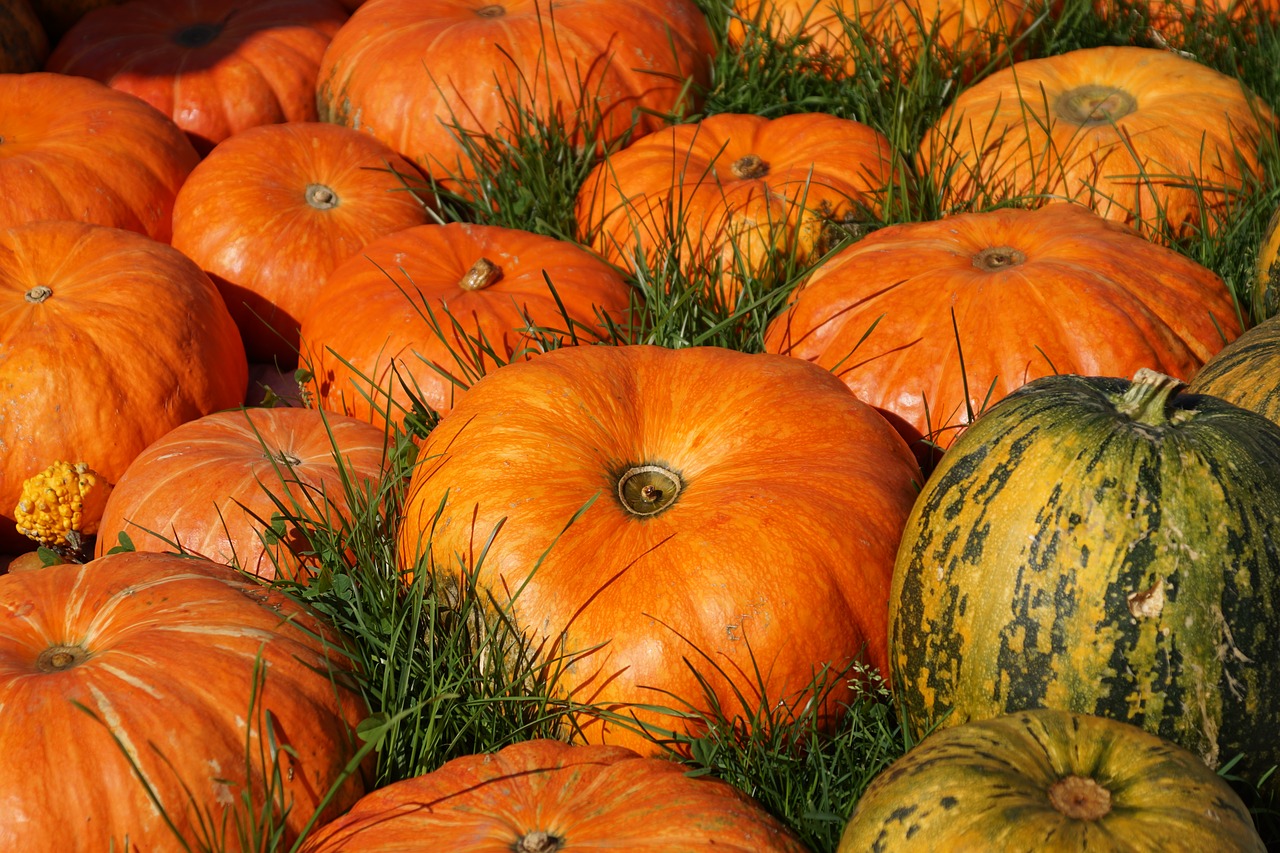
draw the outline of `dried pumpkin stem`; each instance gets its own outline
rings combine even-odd
[[[974,256],[972,260],[973,266],[984,271],[992,272],[1025,263],[1027,258],[1024,252],[1008,246],[986,248]]]
[[[319,210],[327,210],[338,206],[340,202],[338,195],[329,186],[322,184],[314,183],[308,185],[305,190],[305,198],[308,205]]]
[[[733,162],[730,167],[731,174],[737,179],[758,179],[767,175],[769,171],[769,164],[756,154],[748,154]]]
[[[483,257],[476,261],[458,283],[458,286],[467,291],[479,291],[493,284],[501,279],[503,272],[500,266]]]
[[[1140,368],[1135,374],[1130,386],[1116,405],[1117,411],[1139,423],[1151,426],[1157,426],[1167,423],[1169,419],[1168,412],[1169,400],[1186,384],[1180,380],[1147,368]]]
[[[660,465],[648,464],[631,467],[625,471],[618,480],[617,491],[619,501],[630,514],[640,517],[650,517],[660,514],[674,504],[683,489],[683,484],[678,474]]]
[[[221,34],[224,26],[220,23],[213,23],[206,22],[190,25],[179,30],[173,34],[173,41],[182,47],[193,48],[201,47],[210,44]]]
[[[25,299],[28,303],[38,304],[43,302],[53,295],[53,291],[50,287],[43,285],[39,285],[26,292]]]
[[[89,656],[89,652],[79,645],[55,645],[46,649],[39,654],[36,661],[36,668],[40,671],[46,673],[60,672],[79,664]]]
[[[491,18],[504,16],[506,13],[505,7],[497,4],[493,4],[476,9],[475,12],[478,16]]]
[[[542,831],[533,831],[521,837],[514,848],[516,853],[554,853],[564,847],[564,839]]]
[[[1059,95],[1054,104],[1054,112],[1061,119],[1082,126],[1092,126],[1112,123],[1135,111],[1137,107],[1137,100],[1131,93],[1115,87],[1091,84],[1067,90]]]
[[[1053,784],[1048,791],[1049,803],[1059,812],[1070,819],[1092,821],[1102,818],[1111,811],[1111,793],[1092,779],[1073,775],[1064,778]]]

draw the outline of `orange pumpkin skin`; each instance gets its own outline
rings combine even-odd
[[[440,849],[466,853],[482,850],[542,851],[592,849],[645,850],[654,853],[686,853],[697,850],[753,851],[757,853],[806,853],[799,840],[751,799],[729,784],[707,777],[688,777],[681,766],[669,760],[642,757],[622,747],[594,745],[571,746],[551,739],[518,742],[496,752],[459,757],[426,774],[393,783],[365,796],[347,813],[308,838],[301,853],[348,853],[419,849],[424,838]]]
[[[197,850],[197,814],[228,823],[228,850],[236,850],[233,814],[226,806],[249,793],[260,811],[265,803],[260,750],[266,751],[264,710],[274,716],[274,738],[292,752],[279,754],[283,794],[294,805],[286,820],[286,838],[296,837],[357,749],[352,729],[368,711],[363,699],[348,685],[351,663],[338,651],[340,638],[295,603],[224,566],[170,555],[120,553],[83,564],[70,563],[0,576],[0,701],[7,723],[0,731],[0,847],[16,850],[120,849],[127,836],[129,850],[172,850],[178,843],[131,768],[125,752],[137,763],[184,839]],[[334,817],[365,793],[359,772],[343,781],[323,815]],[[260,662],[266,667],[257,704],[252,706],[254,668]]]
[[[1216,232],[1241,193],[1262,176],[1257,147],[1275,125],[1275,115],[1232,78],[1171,52],[1137,47],[1100,47],[1017,63],[964,90],[923,137],[917,155],[919,171],[930,174],[942,192],[944,206],[953,210],[981,207],[1009,199],[1042,203],[1054,200],[1076,200],[1108,218],[1131,225],[1151,238]]]
[[[48,71],[91,78],[140,98],[170,117],[182,128],[202,155],[234,132],[265,123],[316,120],[315,87],[321,55],[349,13],[335,0],[145,0],[131,0],[121,6],[92,10],[79,20],[53,50],[45,66]]]
[[[438,576],[458,573],[458,558],[477,571],[477,585],[513,611],[515,624],[557,654],[576,655],[557,685],[572,698],[611,706],[638,703],[706,709],[704,694],[685,659],[700,671],[730,718],[745,714],[732,689],[759,700],[755,671],[761,671],[768,708],[798,709],[811,699],[814,672],[826,664],[839,668],[859,657],[874,668],[885,666],[888,596],[892,564],[920,474],[904,441],[830,373],[796,359],[707,347],[672,350],[650,346],[597,346],[563,348],[497,370],[472,387],[426,438],[411,480],[398,541],[403,570],[411,571],[425,550]],[[655,744],[612,722],[579,720],[589,738],[653,753]],[[696,723],[636,709],[641,721],[668,729],[696,728]],[[819,714],[830,725],[848,694],[842,681]],[[671,472],[657,484],[645,482],[645,465]],[[477,557],[502,518],[506,521],[478,568]]]
[[[600,340],[606,333],[599,314],[625,324],[632,292],[616,270],[574,244],[520,230],[470,224],[422,225],[377,239],[335,269],[302,320],[303,351],[312,375],[309,384],[319,407],[360,418],[381,427],[400,421],[415,395],[438,412],[449,411],[456,397],[477,378],[497,366],[493,357],[473,341],[483,339],[503,363],[528,356],[539,347],[525,328],[569,331],[561,309],[547,284],[548,278],[570,316],[580,341]]]
[[[578,145],[587,142],[583,126],[599,119],[598,142],[614,142],[636,123],[636,137],[665,126],[663,115],[698,108],[692,94],[707,86],[714,47],[705,17],[692,0],[580,0],[551,7],[543,0],[370,0],[357,9],[326,50],[319,74],[318,95],[321,119],[369,131],[439,180],[468,179],[474,172],[455,136],[461,131],[508,136],[516,123],[505,100],[516,99],[543,122],[557,115]]]
[[[832,370],[862,399],[887,415],[924,461],[933,456],[923,437],[946,449],[969,420],[965,398],[975,414],[1030,380],[1053,372],[1124,377],[1145,366],[1185,380],[1241,330],[1229,290],[1216,274],[1185,257],[1072,204],[1056,204],[1034,211],[1007,209],[885,228],[829,257],[792,296],[791,304],[766,329],[765,350],[798,357]]]
[[[692,268],[722,272],[715,280],[721,299],[731,305],[744,277],[764,273],[771,251],[791,252],[799,263],[824,251],[829,224],[876,218],[901,168],[886,136],[856,121],[818,114],[801,114],[772,119],[746,114],[717,114],[696,123],[680,124],[641,138],[599,164],[586,179],[577,199],[576,215],[583,238],[612,263],[634,271],[643,256],[652,269],[659,249],[681,243],[682,261]]]
[[[37,223],[0,230],[0,436],[0,547],[9,542],[31,543],[17,534],[12,514],[25,480],[57,460],[83,461],[113,484],[138,454],[153,441],[180,424],[219,409],[240,405],[247,387],[248,367],[238,333],[214,285],[193,262],[169,246],[127,231],[67,221]]]
[[[349,515],[342,471],[357,491],[377,482],[386,470],[386,434],[366,422],[309,409],[283,407],[220,411],[179,426],[158,439],[138,456],[115,485],[99,526],[96,546],[98,557],[117,544],[120,532],[126,533],[139,551],[183,551],[235,566],[268,580],[282,574],[293,580],[306,578],[305,553],[310,547],[305,532],[290,523],[283,541],[266,542],[261,534],[277,513],[338,523]]]
[[[415,168],[376,139],[346,128],[315,121],[255,126],[223,141],[192,171],[174,202],[172,245],[196,261],[217,284],[241,332],[251,362],[274,363],[291,369],[297,363],[301,317],[335,267],[376,237],[428,222],[427,208],[405,189],[403,176],[418,175]]]
[[[74,220],[133,230],[166,243],[170,239],[172,204],[179,188],[200,157],[175,123],[138,99],[87,79],[43,72],[33,73],[0,75],[0,199],[0,227],[44,220]]]

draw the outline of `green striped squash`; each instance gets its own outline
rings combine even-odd
[[[1238,337],[1205,363],[1192,379],[1188,392],[1212,395],[1259,413],[1280,424],[1280,314],[1261,323]]]
[[[1177,394],[1182,383],[1144,368],[1132,380],[1064,375],[1035,380],[994,405],[949,450],[915,503],[898,553],[890,599],[890,675],[904,719],[918,738],[937,720],[949,725],[1035,708],[1055,708],[1128,721],[1190,749],[1214,769],[1241,752],[1240,775],[1253,779],[1280,758],[1280,618],[1280,427],[1254,413],[1213,397]]]
[[[1034,710],[939,730],[879,774],[863,794],[841,838],[837,853],[995,853],[999,851],[1046,851],[1110,853],[1171,853],[1175,851],[1212,851],[1216,853],[1261,853],[1266,849],[1243,802],[1230,786],[1192,753],[1124,722],[1054,710]]]

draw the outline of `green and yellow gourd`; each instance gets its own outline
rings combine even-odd
[[[1193,751],[1214,769],[1242,752],[1236,772],[1253,780],[1280,758],[1280,489],[1280,427],[1254,413],[1213,397],[1177,393],[1181,382],[1141,369],[1133,380],[1055,375],[1034,381],[995,404],[948,451],[913,508],[896,561],[890,601],[890,664],[892,684],[904,718],[918,738],[936,720],[951,725],[1028,709],[1057,708],[1130,722]]]
[[[1213,395],[1258,413],[1280,424],[1280,315],[1276,315],[1246,331],[1208,360],[1193,377],[1188,389],[1190,393]]]

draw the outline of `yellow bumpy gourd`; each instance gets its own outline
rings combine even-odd
[[[84,463],[60,461],[25,481],[14,517],[19,532],[38,543],[53,548],[64,547],[79,548],[87,536],[96,532],[111,486],[104,478]]]

